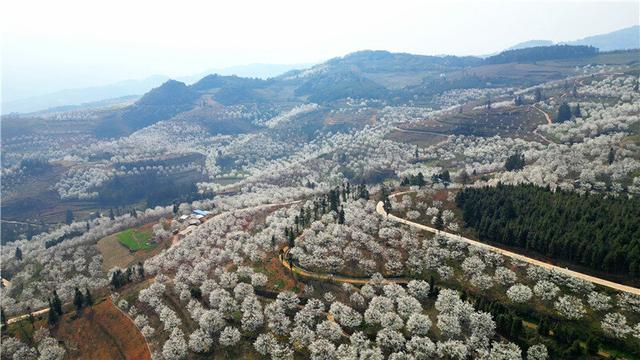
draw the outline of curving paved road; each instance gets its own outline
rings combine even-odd
[[[630,286],[624,285],[596,277],[551,264],[519,254],[493,246],[471,239],[407,220],[388,213],[384,209],[383,202],[379,201],[376,207],[376,212],[390,220],[398,222],[445,237],[449,239],[459,241],[494,252],[498,253],[507,257],[515,259],[553,271],[576,278],[588,281],[592,283],[616,290],[633,294],[640,295],[640,289]],[[400,193],[389,195],[393,197],[400,195]]]
[[[25,319],[29,317],[29,313],[28,313],[26,314],[25,314],[10,318],[7,320],[7,324],[11,324]],[[40,315],[45,314],[49,312],[49,307],[42,309],[34,311],[30,314],[36,317]]]

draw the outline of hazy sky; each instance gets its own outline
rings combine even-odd
[[[317,62],[361,49],[376,49],[423,54],[484,54],[498,51],[519,42],[533,39],[572,40],[638,24],[640,0],[623,2],[549,1],[524,2],[520,1],[349,1],[345,0],[299,1],[213,1],[169,1],[111,0],[107,1],[75,0],[3,1],[0,10],[0,25],[2,29],[2,79],[3,99],[8,100],[66,88],[82,87],[159,74],[175,76],[199,73],[207,69],[254,63],[300,63]]]

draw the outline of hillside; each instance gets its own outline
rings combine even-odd
[[[599,53],[595,56],[579,56],[569,51],[583,48],[553,46],[511,51],[486,60],[470,57],[442,57],[392,53],[384,51],[363,51],[336,58],[303,71],[293,71],[268,80],[210,74],[189,86],[179,81],[169,81],[149,92],[132,104],[124,107],[78,109],[27,116],[6,116],[2,119],[2,159],[5,167],[13,170],[3,178],[3,219],[24,220],[35,225],[6,225],[2,233],[12,238],[46,228],[46,223],[63,222],[67,208],[84,216],[96,211],[104,212],[113,207],[165,204],[175,200],[194,200],[202,196],[198,185],[210,179],[211,173],[225,172],[240,164],[248,164],[265,155],[268,162],[290,154],[291,149],[310,141],[321,141],[330,133],[345,133],[374,125],[385,117],[385,107],[412,107],[442,109],[457,103],[451,100],[466,95],[477,106],[511,87],[529,87],[579,74],[590,66],[633,66],[639,51]],[[428,139],[423,133],[398,132],[390,135],[393,139],[412,136],[412,142],[423,144],[442,139],[451,134],[516,136],[532,139],[531,131],[543,120],[533,112],[523,109],[503,111],[497,110],[479,119],[475,113],[452,116],[444,123],[428,124],[424,129],[435,134]],[[235,148],[226,137],[246,137],[248,144],[266,142],[267,150],[245,145],[246,152],[234,155],[210,153],[212,148]],[[21,162],[25,156],[56,160],[50,169],[29,178],[31,170]],[[344,173],[354,179],[374,179],[386,174],[370,168],[366,174]],[[151,159],[143,169],[134,170],[127,159]],[[236,181],[244,172],[232,172],[218,182]],[[214,157],[217,170],[202,171],[205,167],[210,169]],[[493,101],[509,101],[509,95]],[[205,142],[206,136],[221,136]],[[61,154],[69,155],[71,160],[66,162]],[[160,157],[164,148],[170,153]],[[285,141],[287,148],[278,148]],[[88,178],[96,180],[83,183]]]
[[[637,220],[640,183],[639,51],[600,52],[590,47],[551,46],[512,50],[488,59],[426,56],[372,51],[360,52],[267,80],[210,74],[192,85],[169,80],[128,106],[2,117],[2,314],[8,330],[2,334],[3,357],[110,358],[221,359],[243,358],[334,359],[355,354],[378,359],[445,359],[456,353],[458,359],[513,359],[638,358],[640,354]]]
[[[199,95],[183,83],[173,80],[168,80],[160,86],[148,92],[132,105],[108,115],[100,121],[94,130],[94,134],[99,137],[109,138],[127,134],[155,123],[162,120],[167,120],[179,113],[191,109],[195,101]]]

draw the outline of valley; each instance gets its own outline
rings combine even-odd
[[[43,356],[58,359],[228,359],[559,359],[640,358],[640,229],[637,198],[640,193],[640,50],[599,51],[593,47],[560,45],[508,50],[490,57],[417,55],[365,50],[266,79],[210,74],[189,85],[171,79],[131,103],[2,116],[2,274],[3,359]]]

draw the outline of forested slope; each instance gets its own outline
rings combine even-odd
[[[553,192],[548,189],[530,185],[510,186],[500,185],[496,187],[468,188],[459,193],[456,200],[458,205],[462,210],[465,223],[477,231],[479,239],[532,250],[538,253],[596,269],[626,275],[637,276],[640,272],[640,200],[621,197],[617,198],[608,198],[598,195],[583,195],[561,191]]]

